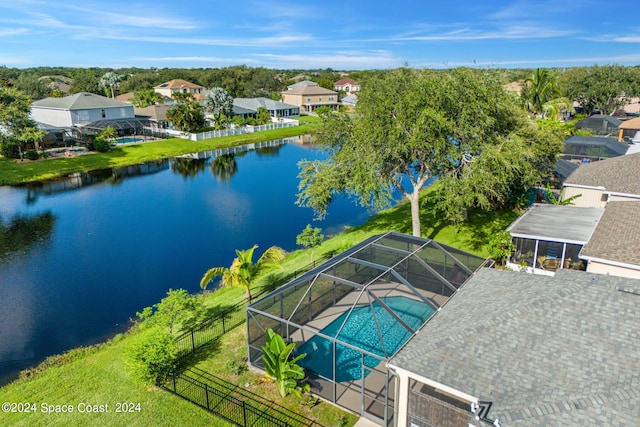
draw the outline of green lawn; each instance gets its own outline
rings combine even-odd
[[[0,402],[31,403],[36,405],[36,413],[0,413],[0,426],[72,426],[95,425],[113,426],[186,425],[192,426],[207,425],[226,426],[226,423],[194,405],[169,393],[131,378],[128,373],[124,354],[128,346],[140,338],[143,332],[134,331],[102,345],[73,351],[66,355],[54,357],[47,368],[40,369],[30,377],[10,384],[0,389]],[[358,419],[326,403],[321,403],[310,408],[306,405],[306,400],[294,398],[280,399],[274,391],[273,384],[260,383],[260,375],[246,372],[235,378],[226,365],[231,360],[246,360],[246,329],[241,326],[197,354],[197,366],[244,386],[247,382],[252,392],[274,399],[280,405],[315,418],[323,425],[332,426],[343,416],[347,416],[347,425],[351,426]],[[411,225],[408,203],[382,212],[361,226],[353,227],[341,234],[327,240],[313,251],[297,251],[289,254],[283,263],[283,269],[262,278],[254,284],[254,295],[269,286],[273,280],[301,268],[324,253],[337,253],[373,235],[390,231],[410,233]],[[455,228],[434,213],[434,204],[428,200],[428,190],[421,207],[423,228],[423,236],[487,257],[486,242],[491,234],[504,228],[518,216],[512,212],[469,212],[469,222]],[[244,299],[244,288],[224,288],[201,295],[212,312],[234,304]],[[77,413],[78,405],[85,403],[95,405],[108,405],[109,413]],[[73,405],[75,412],[47,414],[41,412],[43,404],[54,405]],[[139,410],[132,413],[115,413],[118,402],[140,403]]]
[[[18,161],[11,159],[0,158],[0,185],[8,185],[45,180],[77,172],[83,172],[100,169],[121,167],[156,160],[164,159],[178,155],[257,142],[294,136],[313,132],[318,123],[319,118],[306,116],[300,118],[300,126],[248,134],[210,139],[198,142],[176,138],[171,139],[117,147],[106,153],[97,153],[68,158],[57,158],[35,161]]]

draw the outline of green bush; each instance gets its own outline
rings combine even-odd
[[[148,331],[146,335],[128,349],[127,355],[129,363],[129,369],[133,376],[146,382],[158,382],[163,380],[176,365],[176,361],[178,353],[174,337],[169,332],[157,327]]]
[[[10,141],[6,141],[0,145],[0,154],[6,158],[16,159],[20,158],[20,152],[18,144]]]
[[[35,160],[39,159],[40,156],[38,152],[34,149],[28,149],[24,154],[25,157],[30,160]]]
[[[94,139],[93,144],[93,148],[95,151],[102,152],[106,152],[110,150],[110,145],[108,141],[104,138],[100,136],[99,136]]]

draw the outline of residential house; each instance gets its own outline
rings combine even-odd
[[[634,144],[640,144],[640,116],[632,119],[623,121],[619,126],[618,142],[626,141],[630,142]]]
[[[615,157],[581,166],[567,178],[563,185],[564,199],[580,194],[581,196],[572,202],[577,206],[583,206],[604,207],[609,201],[624,200],[640,200],[640,193],[640,152],[623,156]]]
[[[355,107],[357,103],[357,95],[356,93],[352,93],[344,97],[341,101],[342,105],[344,106],[346,110],[351,112],[355,110]]]
[[[344,91],[347,95],[353,93],[360,91],[360,84],[356,81],[350,78],[344,78],[339,80],[334,83],[334,88],[337,92]]]
[[[565,140],[563,150],[561,154],[562,159],[583,164],[601,160],[608,158],[626,155],[629,148],[629,144],[619,142],[614,138],[590,136],[571,136]]]
[[[206,88],[202,86],[180,79],[174,79],[156,86],[153,89],[157,92],[166,97],[173,98],[174,93],[189,93],[193,95],[196,100],[204,100],[206,93]]]
[[[73,83],[73,79],[65,76],[59,75],[53,76],[42,76],[37,80],[48,82],[47,86],[51,89],[56,89],[61,91],[65,95],[69,94],[71,84]]]
[[[591,274],[572,270],[561,270],[554,276],[529,275],[511,271],[481,268],[456,293],[386,364],[395,377],[395,427],[424,426],[454,427],[487,426],[523,427],[550,426],[637,425],[640,418],[640,343],[637,332],[640,321],[640,281],[621,277]]]
[[[119,101],[131,103],[133,103],[132,100],[133,99],[135,95],[134,92],[129,92],[115,96],[115,99]]]
[[[306,86],[319,86],[318,83],[308,80],[302,80],[302,81],[295,83],[291,85],[287,86],[287,90],[291,90]]]
[[[268,111],[272,119],[296,117],[300,115],[300,107],[295,105],[288,104],[281,102],[272,100],[267,98],[262,97],[260,98],[235,98],[233,101],[233,114],[244,118],[249,117],[255,117],[259,108],[262,107]]]
[[[640,279],[640,228],[637,223],[640,218],[640,200],[637,201],[612,201],[608,202],[598,225],[595,229],[593,234],[580,253],[580,258],[587,262],[587,272],[627,277]]]
[[[318,86],[306,85],[282,92],[282,102],[288,104],[300,107],[301,112],[311,113],[318,107],[326,106],[336,110],[339,106],[338,97],[338,93]]]
[[[81,92],[76,94],[61,98],[47,98],[33,102],[31,109],[31,118],[37,122],[61,128],[66,128],[85,125],[89,123],[107,120],[117,120],[133,118],[135,117],[133,105],[91,93],[85,92]]]
[[[141,108],[136,107],[134,110],[137,118],[143,119],[148,121],[149,127],[156,129],[169,129],[169,122],[166,116],[168,111],[171,107],[170,105],[160,104],[158,105],[152,105],[147,107]]]

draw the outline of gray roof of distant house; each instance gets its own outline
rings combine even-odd
[[[259,97],[261,98],[234,98],[233,102],[234,112],[236,107],[242,109],[256,111],[259,107],[263,107],[270,111],[282,110],[289,109],[299,109],[299,107],[294,105],[272,100],[267,98]]]
[[[596,114],[588,117],[576,123],[575,127],[579,129],[590,128],[592,129],[597,128],[601,128],[605,126],[604,123],[606,123],[606,126],[617,129],[621,125],[622,121],[612,116],[606,115]]]
[[[582,244],[586,243],[590,238],[604,212],[604,208],[586,207],[544,204],[533,204],[528,210],[511,224],[507,229],[514,237],[534,238],[544,240]]]
[[[630,146],[625,143],[619,142],[614,138],[591,136],[571,136],[564,141],[565,146],[563,152],[564,153],[571,153],[573,152],[572,148],[581,146],[594,147],[604,147],[607,151],[603,157],[612,157],[625,154]]]
[[[554,170],[554,174],[558,176],[562,180],[566,179],[572,173],[579,167],[579,165],[570,161],[562,159],[558,159],[555,166]]]
[[[72,110],[79,110],[103,108],[126,107],[133,107],[130,103],[115,100],[91,93],[85,92],[81,92],[76,94],[60,98],[46,98],[32,103],[32,106],[37,107]]]
[[[345,104],[353,105],[357,104],[357,95],[356,93],[352,93],[342,99],[342,103]]]
[[[304,80],[288,86],[288,90],[290,90],[305,86],[319,86],[318,83],[308,80]]]
[[[606,192],[611,192],[640,195],[640,153],[637,153],[606,159],[581,166],[566,179],[565,185],[580,185],[592,187],[604,187]]]
[[[581,251],[580,256],[597,258],[603,260],[640,266],[640,227],[637,222],[640,217],[640,201],[610,201],[607,205],[598,225],[591,238]]]
[[[488,415],[490,419],[499,418],[503,426],[620,426],[637,425],[640,418],[640,295],[640,281],[621,277],[595,274],[572,270],[559,270],[553,277],[510,271],[484,268],[477,272],[388,363],[493,404]]]

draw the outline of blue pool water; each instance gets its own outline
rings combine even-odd
[[[378,303],[374,302],[372,306],[365,306],[354,309],[349,317],[349,312],[345,312],[321,331],[325,335],[333,337],[340,341],[385,358],[390,357],[412,336],[406,329]],[[297,349],[298,354],[304,353],[308,354],[298,363],[303,367],[327,378],[333,378],[333,365],[332,346],[331,341],[319,336],[315,336]],[[423,302],[399,296],[381,298],[398,316],[414,330],[418,329],[435,311],[431,306]],[[362,353],[336,342],[336,381],[341,382],[362,379]],[[364,366],[375,367],[380,363],[380,359],[370,356],[364,356]],[[383,337],[383,344],[376,329],[376,321],[379,326]],[[348,315],[347,321],[340,333],[336,336]],[[370,372],[365,369],[365,377]]]
[[[129,137],[121,137],[123,138],[118,138],[117,143],[126,143],[141,142],[145,140],[143,138]]]

